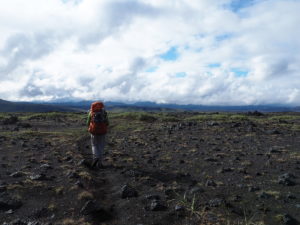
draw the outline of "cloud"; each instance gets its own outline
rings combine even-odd
[[[149,101],[184,104],[203,104],[242,105],[249,104],[300,104],[300,55],[300,32],[298,28],[300,21],[300,2],[295,0],[252,0],[247,2],[239,0],[177,0],[165,1],[155,0],[151,1],[141,0],[105,0],[101,1],[91,0],[54,0],[46,3],[37,0],[15,1],[4,0],[0,9],[0,98],[11,100],[50,100],[66,98],[75,99],[97,99],[121,101]]]
[[[51,34],[42,34],[28,35],[20,33],[21,34],[16,34],[11,36],[6,42],[1,52],[2,57],[7,59],[6,65],[0,66],[0,71],[1,79],[5,78],[15,69],[20,66],[22,66],[25,61],[33,60],[38,59],[50,53],[55,46],[55,43],[52,42]]]

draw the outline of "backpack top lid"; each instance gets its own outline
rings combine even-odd
[[[99,102],[95,102],[91,104],[91,111],[94,112],[99,111],[104,108],[104,104],[102,102],[98,101]]]

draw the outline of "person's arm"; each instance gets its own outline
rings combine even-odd
[[[87,121],[86,125],[87,123],[87,127],[89,127],[91,119],[91,112],[89,110]]]

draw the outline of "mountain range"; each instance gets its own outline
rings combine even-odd
[[[215,112],[219,111],[236,112],[258,111],[265,112],[300,112],[300,106],[296,107],[284,105],[258,105],[236,106],[217,106],[197,105],[187,104],[189,105],[167,104],[161,104],[150,102],[123,103],[121,102],[105,102],[106,109],[109,111],[123,112],[124,111],[194,111]],[[0,98],[0,112],[32,112],[67,111],[73,112],[76,111],[87,111],[93,101],[87,101],[45,102],[14,102],[2,100]]]

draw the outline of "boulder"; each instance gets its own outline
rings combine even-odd
[[[2,125],[7,125],[16,124],[19,120],[17,116],[14,116],[12,115],[8,118],[4,119],[2,123],[4,124]]]
[[[272,197],[271,195],[263,191],[262,192],[258,194],[258,197],[262,199],[268,199]]]
[[[18,172],[15,172],[9,175],[10,176],[16,178],[25,176],[24,175],[24,173],[20,171],[16,171]]]
[[[212,180],[207,180],[206,184],[204,185],[209,186],[215,187],[218,185]]]
[[[92,214],[102,209],[99,204],[96,201],[90,200],[86,202],[83,206],[80,211],[81,214],[86,215]]]
[[[160,200],[154,200],[150,203],[149,210],[152,211],[163,211],[167,209],[167,208],[164,203],[165,202],[163,202]]]
[[[124,200],[124,198],[128,198],[137,197],[138,195],[137,190],[132,187],[128,185],[124,185],[121,189],[121,196]]]
[[[16,219],[14,220],[7,225],[28,225],[28,223],[23,221],[23,220],[20,219]]]
[[[40,174],[33,174],[29,177],[31,180],[35,180],[39,181],[46,180],[46,175],[42,173]]]
[[[158,195],[153,194],[149,194],[144,197],[148,200],[159,200],[162,198]]]
[[[278,183],[286,186],[294,186],[296,184],[292,179],[296,177],[294,175],[289,173],[287,173],[280,175],[278,178]]]
[[[284,214],[283,217],[283,224],[286,225],[299,225],[298,221],[288,214]]]
[[[13,198],[5,192],[0,195],[0,210],[2,210],[6,211],[12,209],[14,210],[19,208],[24,204],[21,201]]]
[[[112,216],[107,210],[102,207],[101,207],[100,203],[94,200],[88,200],[83,206],[80,211],[81,214],[86,216],[90,216],[96,221],[100,224],[102,222],[108,220],[112,218]]]

